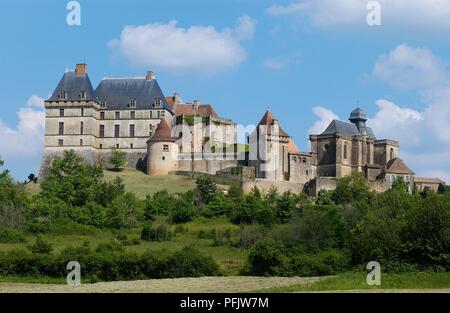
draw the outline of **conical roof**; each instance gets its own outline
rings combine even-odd
[[[148,141],[150,142],[154,142],[158,141],[162,142],[164,141],[171,142],[175,142],[176,138],[172,136],[170,127],[167,122],[165,118],[163,118],[159,124],[154,134]]]

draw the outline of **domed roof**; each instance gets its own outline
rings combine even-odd
[[[365,113],[362,109],[358,107],[359,108],[357,108],[351,112],[349,120],[353,122],[353,121],[364,120],[362,121],[367,121],[367,118]]]
[[[154,134],[148,141],[149,142],[154,142],[158,141],[162,142],[166,141],[167,142],[175,142],[177,138],[172,137],[171,130],[165,118],[162,118]]]

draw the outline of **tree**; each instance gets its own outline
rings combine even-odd
[[[211,178],[205,175],[202,175],[197,177],[196,181],[197,189],[201,199],[202,204],[207,204],[213,199],[215,194],[217,190],[216,186]]]
[[[283,245],[279,242],[272,239],[265,239],[258,242],[252,247],[250,251],[249,256],[250,273],[253,275],[260,275],[267,276],[276,275],[284,269],[288,263],[288,259],[285,255],[284,249]]]
[[[62,157],[55,157],[52,162],[48,176],[43,181],[41,185],[42,194],[49,199],[55,198],[63,201],[72,206],[83,206],[88,202],[93,200],[96,192],[99,181],[103,174],[102,168],[97,164],[90,165],[84,162],[83,158],[79,156],[72,150],[66,150]]]
[[[112,151],[109,161],[114,167],[115,170],[119,170],[121,168],[125,165],[125,154],[118,149],[117,148],[113,148]]]
[[[53,248],[52,249],[52,244],[43,239],[41,236],[38,236],[34,244],[28,246],[28,249],[34,254],[49,254],[52,252]]]

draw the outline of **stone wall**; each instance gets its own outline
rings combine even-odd
[[[264,179],[257,179],[253,180],[246,180],[242,182],[242,189],[245,194],[251,192],[252,188],[256,186],[260,189],[262,193],[267,193],[271,188],[275,187],[279,193],[283,193],[287,191],[291,191],[295,193],[299,193],[303,192],[305,184],[287,181],[270,180]]]
[[[196,159],[191,157],[187,157],[185,158],[180,158],[178,170],[185,172],[197,172],[210,174],[215,175],[217,171],[232,167],[237,167],[240,161],[233,159],[227,159],[222,157],[212,158],[200,158]]]
[[[222,170],[217,171],[216,174],[217,176],[234,180],[238,181],[249,180],[255,179],[256,173],[256,167],[238,166],[236,167],[232,167],[226,168]]]

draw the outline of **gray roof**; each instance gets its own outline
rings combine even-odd
[[[357,128],[355,124],[342,121],[338,120],[333,120],[322,134],[323,135],[327,135],[339,133],[353,136],[357,135],[361,135]],[[375,136],[371,128],[367,127],[366,128],[367,134],[370,139],[375,139]]]
[[[357,108],[351,112],[349,119],[351,121],[362,120],[367,121],[367,118],[365,113],[362,109],[358,107],[359,108]]]
[[[95,99],[95,94],[91,83],[88,74],[80,75],[76,75],[74,71],[67,71],[63,76],[60,81],[58,85],[51,96],[47,101],[60,101],[59,96],[62,91],[67,93],[67,101],[80,101],[80,92],[82,91],[86,92],[87,99],[91,100]]]
[[[145,78],[104,78],[95,90],[96,100],[106,100],[106,109],[127,109],[128,107],[129,100],[133,98],[136,100],[136,109],[147,109],[152,108],[155,99],[160,99],[162,102],[162,106],[171,112],[164,95],[159,85],[155,79],[149,80]]]

